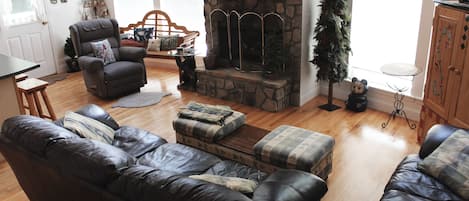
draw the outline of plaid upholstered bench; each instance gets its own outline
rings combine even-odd
[[[220,157],[238,162],[258,169],[268,173],[284,168],[301,170],[312,173],[326,180],[332,169],[332,149],[335,141],[331,137],[311,131],[291,126],[282,126],[271,131],[245,124],[245,115],[235,111],[232,115],[226,118],[224,125],[211,124],[189,119],[179,118],[173,121],[173,126],[176,132],[176,139],[178,143],[184,144],[216,155]]]
[[[327,178],[327,175],[332,171],[332,154],[334,143],[334,139],[329,136],[304,129],[296,127],[283,125],[277,128],[272,131],[253,146],[254,155],[256,159],[282,168],[295,169],[306,171]]]

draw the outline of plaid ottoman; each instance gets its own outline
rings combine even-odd
[[[296,127],[283,125],[275,129],[254,145],[254,154],[256,159],[282,168],[295,169],[306,171],[320,176],[325,179],[332,169],[332,153],[334,144],[334,140],[332,137],[322,134]]]
[[[177,118],[177,119],[173,121],[173,127],[177,133],[183,135],[195,138],[209,143],[218,141],[219,140],[230,134],[244,124],[246,119],[244,114],[233,110],[233,114],[227,117],[224,122],[224,125],[220,125],[216,124],[206,123],[195,120],[181,118]]]

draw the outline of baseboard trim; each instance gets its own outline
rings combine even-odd
[[[370,86],[367,94],[368,98],[368,107],[376,110],[384,112],[389,113],[394,109],[393,102],[394,104],[394,93],[371,87]],[[412,97],[406,96],[403,101],[405,105],[404,109],[409,119],[416,121],[420,120],[420,112],[422,104],[422,100]],[[334,98],[346,101],[350,92],[350,82],[345,81],[341,83],[334,85]],[[327,96],[328,92],[328,87],[327,83],[321,83],[320,88],[320,94]]]

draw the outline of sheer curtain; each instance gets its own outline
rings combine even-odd
[[[43,0],[0,0],[0,10],[2,14],[1,17],[3,21],[3,26],[7,27],[35,22],[39,21],[43,22],[47,22],[47,18],[44,7]]]

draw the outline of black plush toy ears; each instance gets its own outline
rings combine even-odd
[[[367,84],[367,80],[363,79],[362,78],[361,83],[364,83],[362,84],[366,86]]]
[[[358,81],[358,78],[354,77],[352,78],[352,82],[354,82]]]

